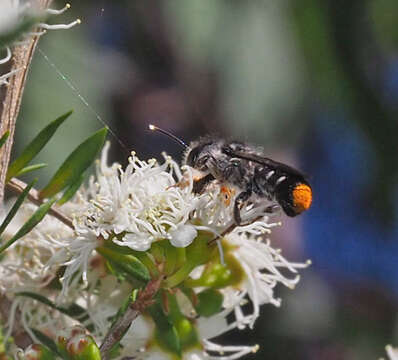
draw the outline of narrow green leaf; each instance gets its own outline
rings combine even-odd
[[[128,308],[132,303],[136,301],[137,297],[138,297],[139,289],[134,289],[124,300],[118,311],[112,320],[112,323],[110,328],[112,328],[116,323],[124,314]]]
[[[85,170],[89,167],[96,157],[99,151],[102,147],[108,130],[104,128],[94,134],[78,146],[69,156],[57,171],[50,181],[41,192],[40,196],[44,198],[53,196],[66,187],[76,182],[82,175]]]
[[[0,148],[2,147],[8,138],[10,133],[9,131],[6,131],[0,139]]]
[[[17,175],[29,162],[37,155],[52,137],[57,129],[72,113],[72,111],[69,111],[52,122],[43,129],[26,147],[23,151],[21,155],[9,166],[7,174],[6,181],[9,181],[13,177]]]
[[[81,322],[90,318],[86,310],[77,304],[73,304],[68,307],[64,307],[58,306],[51,301],[47,298],[37,293],[26,291],[22,291],[24,292],[19,292],[14,295],[18,296],[22,296],[31,298],[40,302],[52,308]]]
[[[54,341],[46,335],[37,329],[31,328],[31,329],[33,333],[40,342],[54,353],[60,356],[56,345]]]
[[[14,295],[18,296],[22,296],[31,298],[38,301],[55,309],[57,308],[55,304],[50,300],[44,296],[41,295],[36,293],[25,291],[27,292],[19,292]]]
[[[155,332],[155,336],[156,340],[160,346],[165,350],[179,357],[181,356],[181,345],[178,333],[175,327],[164,313],[161,306],[158,302],[148,308],[148,311],[152,318],[156,326]]]
[[[124,255],[104,247],[99,247],[95,250],[106,259],[136,279],[142,281],[146,282],[150,280],[150,274],[148,270],[145,266],[139,259],[132,255]]]
[[[20,207],[25,199],[28,195],[30,190],[34,185],[37,181],[37,179],[34,179],[30,184],[26,186],[22,193],[21,193],[17,199],[1,225],[0,226],[0,235],[2,234],[15,215],[17,211]]]
[[[47,213],[56,200],[56,198],[52,198],[45,203],[40,206],[35,212],[27,221],[18,231],[7,243],[0,247],[0,254],[9,247],[15,242],[22,237],[31,231],[37,224],[41,222],[41,221]]]
[[[124,255],[130,255],[130,254],[134,256],[140,260],[150,272],[152,278],[155,278],[159,276],[159,272],[154,262],[150,256],[145,252],[132,250],[132,249],[125,246],[120,246],[116,244],[112,241],[107,241],[104,243],[104,247]],[[122,238],[123,237],[125,233],[118,234],[117,238]]]
[[[47,164],[45,163],[38,163],[40,164],[36,164],[28,166],[27,166],[21,169],[15,176],[19,176],[36,170],[40,169],[47,166]]]
[[[61,205],[65,203],[72,198],[80,187],[83,182],[85,178],[84,174],[82,174],[77,180],[68,187],[61,198],[58,202],[58,205]]]

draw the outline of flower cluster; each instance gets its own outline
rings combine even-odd
[[[30,39],[34,36],[40,36],[46,33],[46,30],[68,29],[80,23],[79,18],[69,24],[62,24],[50,25],[42,21],[46,20],[50,15],[60,15],[70,8],[69,3],[59,10],[52,9],[38,10],[30,1],[16,0],[2,0],[0,3],[0,65],[10,62],[12,58],[12,46],[19,45],[24,46],[28,44]],[[8,79],[23,69],[14,69],[0,76],[0,86],[8,84]],[[29,30],[33,27],[37,27],[35,31]]]
[[[292,289],[299,280],[298,270],[309,265],[288,262],[266,238],[277,224],[264,209],[270,204],[250,204],[241,209],[246,225],[233,228],[233,203],[238,190],[214,181],[201,196],[192,192],[194,177],[193,170],[187,167],[182,169],[168,156],[161,165],[156,160],[142,161],[133,153],[125,170],[118,164],[108,165],[107,155],[110,144],[106,144],[94,175],[86,187],[82,187],[71,201],[61,206],[58,210],[73,220],[73,229],[49,215],[32,231],[11,247],[0,262],[0,291],[6,291],[13,300],[7,336],[11,335],[16,312],[20,313],[24,328],[36,343],[39,339],[33,328],[56,340],[63,328],[78,325],[85,327],[97,344],[101,343],[114,322],[117,314],[136,289],[153,280],[159,279],[159,289],[150,304],[134,322],[121,340],[113,355],[117,359],[132,357],[136,359],[177,358],[196,360],[204,358],[215,359],[235,359],[258,350],[258,344],[222,346],[210,341],[214,337],[234,329],[252,328],[259,315],[261,305],[268,304],[279,306],[282,301],[274,295],[274,287],[280,283]],[[33,212],[34,205],[25,205],[10,228],[10,233]]]

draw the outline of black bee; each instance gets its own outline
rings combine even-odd
[[[210,182],[217,180],[233,185],[241,190],[235,199],[234,208],[234,218],[236,225],[241,224],[240,207],[252,198],[255,202],[262,198],[272,201],[276,201],[282,208],[286,215],[292,217],[298,215],[310,207],[312,200],[312,190],[304,175],[292,167],[265,157],[261,150],[252,145],[240,142],[226,140],[221,138],[205,137],[193,142],[188,146],[182,141],[171,134],[154,126],[149,126],[153,130],[157,130],[173,138],[186,148],[183,163],[201,172],[205,175],[194,182],[194,189],[195,193],[201,193]],[[273,212],[273,207],[269,207],[269,211]]]

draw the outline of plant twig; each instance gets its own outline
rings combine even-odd
[[[148,306],[152,305],[154,301],[154,297],[159,289],[163,279],[161,276],[160,278],[150,281],[146,286],[139,294],[137,300],[130,305],[122,316],[116,322],[109,331],[100,347],[101,356],[102,360],[108,360],[108,354],[114,345],[119,342],[132,323]]]
[[[7,188],[15,193],[19,194],[26,188],[27,184],[24,182],[16,178],[12,178],[6,185]],[[72,220],[58,210],[53,207],[51,207],[48,214],[56,218],[70,228],[74,229]],[[33,203],[39,206],[43,204],[43,199],[39,197],[39,192],[35,189],[31,189],[28,195],[28,199]]]
[[[21,103],[23,93],[30,64],[32,60],[39,37],[40,36],[33,36],[28,42],[14,47],[13,52],[13,63],[10,70],[21,70],[11,77],[5,94],[3,103],[0,106],[1,111],[0,118],[0,135],[8,131],[11,133],[4,145],[0,150],[0,203],[3,201],[6,175],[13,143],[15,126]],[[53,0],[35,0],[40,8],[48,8],[52,1]]]
[[[26,80],[28,71],[39,37],[35,36],[26,44],[16,46],[13,51],[13,63],[10,70],[22,69],[9,80],[9,84],[5,93],[4,100],[0,105],[0,134],[4,134],[7,130],[10,132],[10,136],[0,150],[0,204],[2,203],[4,196],[5,180],[14,138],[15,123],[19,112],[22,96]],[[32,340],[21,324],[19,311],[16,314],[16,319],[12,333],[15,342],[20,348],[25,348],[32,343]],[[11,302],[4,294],[0,294],[0,316],[2,322],[7,321],[10,313]],[[42,8],[46,8],[51,4],[52,0],[37,0],[38,5]]]

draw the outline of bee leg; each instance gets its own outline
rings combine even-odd
[[[215,179],[212,174],[209,174],[205,176],[198,180],[194,180],[193,185],[193,192],[196,194],[200,194],[205,187],[212,181],[215,180]]]
[[[236,197],[234,205],[234,218],[236,226],[241,224],[240,208],[241,204],[248,200],[252,194],[252,191],[249,189],[243,192],[242,192]]]
[[[270,205],[272,206],[268,206],[265,210],[266,213],[273,214],[279,211],[280,210],[280,206],[278,205]]]

